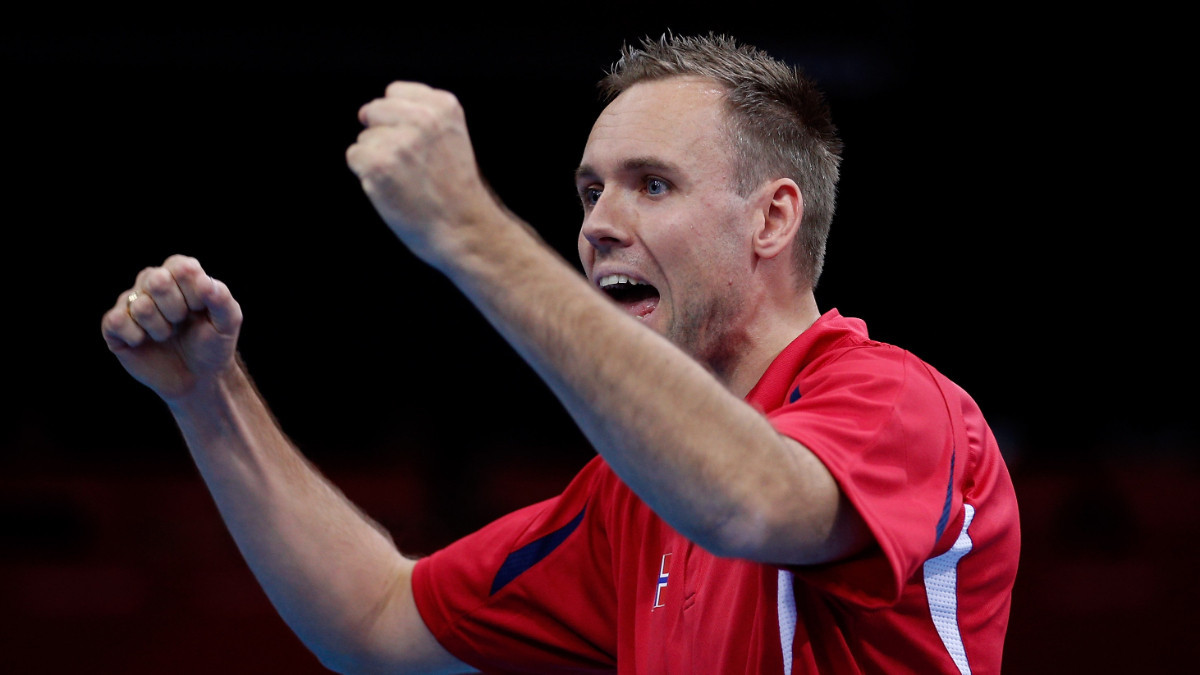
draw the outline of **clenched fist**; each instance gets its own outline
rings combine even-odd
[[[395,82],[387,88],[385,96],[362,106],[358,118],[366,127],[346,153],[348,166],[359,178],[366,194],[382,218],[410,249],[428,262],[436,264],[438,256],[451,255],[455,244],[470,229],[495,220],[503,211],[480,176],[461,105],[452,94],[419,83]]]
[[[112,308],[102,318],[102,334],[109,348],[133,377],[153,390],[169,403],[194,391],[198,385],[236,367],[236,343],[242,320],[241,309],[225,284],[210,277],[195,258],[177,255],[167,259],[162,266],[145,268],[137,277],[133,287],[120,295]]]

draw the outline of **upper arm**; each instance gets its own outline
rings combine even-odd
[[[861,552],[873,541],[872,533],[863,518],[825,464],[809,449],[796,440],[786,436],[780,436],[790,455],[798,457],[797,461],[804,465],[804,489],[813,495],[809,512],[809,530],[812,534],[814,543],[806,560],[788,560],[794,564],[817,564],[837,561]]]
[[[335,671],[346,673],[374,673],[393,672],[443,674],[477,672],[451,654],[436,640],[421,616],[414,599],[412,584],[414,561],[405,558],[392,583],[378,607],[369,617],[354,652],[328,657],[322,656],[322,662]]]
[[[810,565],[836,561],[860,552],[872,542],[871,531],[828,469],[814,453],[793,438],[776,433],[773,440],[778,444],[774,455],[777,459],[766,472],[754,472],[754,484],[743,487],[745,507],[733,518],[724,523],[717,538],[720,543],[713,552],[720,555],[782,565]]]
[[[812,457],[826,467],[829,479],[837,485],[844,511],[853,512],[869,535],[858,556],[850,552],[838,566],[817,566],[804,570],[807,579],[870,603],[894,601],[904,583],[929,556],[939,536],[939,522],[948,499],[954,495],[956,438],[943,396],[923,365],[901,349],[855,349],[799,382],[799,393],[789,403],[768,415],[775,428],[810,450]]]

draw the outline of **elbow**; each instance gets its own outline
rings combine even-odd
[[[345,618],[336,620],[328,616],[319,617],[304,617],[308,619],[300,623],[294,616],[288,622],[293,631],[309,651],[313,654],[323,667],[333,672],[341,674],[395,672],[394,666],[389,669],[384,659],[390,653],[374,642],[374,632],[370,624]]]
[[[752,500],[714,499],[711,495],[703,510],[690,510],[685,507],[675,515],[660,511],[660,515],[689,540],[714,555],[721,557],[743,559],[759,562],[765,561],[766,551],[773,541],[778,542],[779,538],[773,535],[777,528],[774,524],[775,519],[767,505]]]
[[[312,652],[317,658],[321,665],[332,672],[338,673],[344,675],[366,672],[359,661],[350,657],[348,654],[331,652],[313,649]]]
[[[697,533],[696,543],[715,555],[721,557],[741,559],[756,562],[767,562],[775,558],[776,550],[787,544],[794,548],[797,533],[784,534],[779,532],[780,528],[774,524],[775,519],[769,511],[764,509],[744,508],[728,515]]]
[[[381,673],[406,672],[414,672],[395,663],[381,660],[379,655],[368,650],[353,651],[347,650],[331,651],[312,649],[314,654],[322,665],[330,671],[344,675],[364,675]]]
[[[697,543],[716,555],[770,564],[801,565],[828,563],[853,555],[865,549],[873,539],[869,529],[859,513],[842,491],[832,475],[816,457],[793,441],[789,441],[786,456],[794,461],[734,483],[715,515],[698,534]]]
[[[772,561],[777,549],[804,543],[805,533],[788,525],[793,518],[784,512],[795,501],[795,497],[778,498],[775,486],[760,481],[735,483],[713,483],[700,499],[694,491],[686,499],[671,503],[659,503],[655,508],[659,515],[690,541],[716,556],[760,562]]]
[[[805,565],[831,562],[851,555],[863,549],[870,540],[869,530],[847,500],[837,500],[835,508],[825,508],[819,504],[810,504],[806,507],[796,507],[797,499],[773,500],[764,498],[750,500],[698,534],[696,543],[717,556],[770,564]]]
[[[308,645],[309,649],[323,666],[330,671],[346,675],[384,672],[385,670],[368,649],[360,648],[349,641],[344,641],[334,645]]]

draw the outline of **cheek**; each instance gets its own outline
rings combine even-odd
[[[718,292],[736,284],[752,265],[749,241],[730,228],[696,228],[688,239],[670,242],[674,260],[680,261],[681,267],[689,277],[687,283],[696,287],[703,287]]]

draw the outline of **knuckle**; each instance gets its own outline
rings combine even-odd
[[[103,315],[101,321],[101,329],[103,333],[111,335],[117,334],[121,327],[122,322],[127,318],[124,313],[114,308]]]
[[[369,126],[375,121],[382,99],[375,99],[361,106],[357,115],[360,121]]]
[[[143,287],[153,295],[158,295],[170,292],[175,288],[174,278],[166,268],[157,268],[146,276],[143,282]]]
[[[358,149],[357,152],[362,152],[369,149],[375,145],[383,138],[386,128],[380,127],[367,127],[360,132],[356,137],[355,144],[348,149],[353,150]]]
[[[128,305],[128,314],[143,327],[152,321],[157,316],[157,308],[151,299],[144,299],[140,295],[139,298]]]
[[[179,254],[174,254],[167,258],[163,266],[177,274],[180,272],[194,272],[200,269],[199,261],[195,257]]]
[[[213,279],[213,288],[212,295],[215,300],[222,303],[228,303],[233,301],[232,293],[227,284],[223,281],[217,279]]]
[[[412,111],[412,118],[414,125],[422,129],[427,129],[434,128],[445,118],[444,108],[437,105],[423,106]]]
[[[171,274],[178,288],[179,282],[190,283],[204,274],[203,269],[195,259],[185,259],[178,262],[171,270]]]
[[[408,150],[404,144],[397,142],[390,145],[390,150],[383,148],[370,149],[365,152],[362,158],[366,172],[372,176],[387,175],[398,167],[400,160]]]
[[[390,96],[394,96],[402,94],[404,91],[412,89],[414,87],[415,83],[404,81],[394,81],[388,85],[385,90],[385,95]]]
[[[435,105],[443,109],[455,109],[461,107],[460,101],[456,95],[449,91],[445,90],[435,90],[432,95]]]

